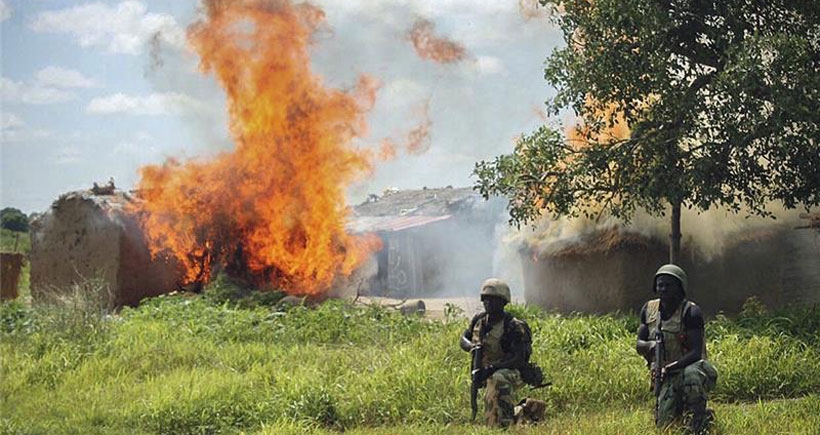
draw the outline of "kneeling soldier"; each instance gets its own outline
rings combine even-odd
[[[705,433],[713,416],[706,406],[708,392],[715,387],[717,376],[715,368],[706,359],[707,354],[704,333],[704,317],[698,305],[686,299],[687,279],[685,272],[679,266],[668,264],[661,267],[655,275],[653,288],[659,298],[648,301],[641,310],[636,349],[646,360],[652,371],[652,379],[656,397],[655,423],[659,427],[666,426],[688,410],[693,412],[689,430],[697,434]]]
[[[481,297],[485,310],[472,318],[469,328],[464,333],[461,342],[462,350],[470,351],[480,350],[478,360],[473,368],[473,401],[482,382],[486,381],[485,404],[485,413],[488,425],[505,427],[514,423],[516,401],[514,397],[515,390],[524,385],[520,369],[528,367],[529,352],[531,351],[531,337],[529,328],[524,321],[517,319],[503,309],[511,301],[510,290],[507,284],[501,280],[493,278],[484,282],[481,288]]]

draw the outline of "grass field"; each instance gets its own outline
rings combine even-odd
[[[29,233],[25,232],[17,232],[2,228],[0,231],[0,252],[17,252],[26,254],[30,252],[30,240]]]
[[[265,298],[237,302],[226,297],[173,295],[149,300],[137,309],[125,309],[117,315],[105,314],[96,302],[77,294],[48,306],[30,307],[20,301],[1,305],[0,317],[0,433],[15,434],[298,434],[305,433],[402,434],[499,433],[469,422],[468,357],[456,344],[467,320],[453,312],[441,322],[401,314],[388,309],[330,301],[314,309],[298,307],[282,312],[264,304]],[[711,403],[719,419],[712,433],[725,434],[747,433],[820,434],[820,309],[804,308],[769,314],[752,302],[738,318],[717,317],[707,325],[709,351],[721,375]],[[511,429],[509,433],[610,434],[654,432],[651,413],[653,403],[644,364],[633,348],[637,319],[630,315],[560,316],[517,305],[511,309],[529,321],[534,330],[534,357],[553,383],[553,387],[522,393],[549,403],[548,420],[541,426]],[[672,427],[664,433],[681,433],[681,427]]]

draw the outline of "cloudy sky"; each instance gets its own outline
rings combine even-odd
[[[118,187],[128,189],[136,184],[138,167],[169,158],[204,158],[233,148],[227,129],[224,94],[213,78],[197,71],[198,58],[186,44],[185,28],[199,17],[197,0],[75,2],[51,0],[0,0],[0,26],[2,30],[2,74],[0,78],[2,169],[0,205],[20,208],[26,213],[43,211],[62,193],[114,178]],[[428,150],[418,155],[401,154],[379,166],[373,176],[349,189],[349,201],[357,202],[370,192],[380,192],[389,187],[411,188],[472,185],[471,171],[476,161],[511,151],[516,135],[534,130],[543,120],[543,103],[552,93],[543,78],[543,61],[561,39],[544,15],[535,15],[518,0],[323,0],[312,2],[325,9],[327,23],[315,37],[312,66],[329,87],[351,89],[360,74],[369,74],[383,83],[369,118],[372,141],[403,134],[417,125],[426,104],[430,125]],[[407,34],[421,19],[431,23],[436,36],[461,46],[465,54],[459,62],[441,63],[419,55]]]

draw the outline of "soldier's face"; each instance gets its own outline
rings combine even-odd
[[[502,311],[506,302],[505,300],[499,297],[495,296],[483,296],[482,300],[486,313],[498,313]]]
[[[669,275],[660,275],[655,282],[655,289],[658,295],[661,300],[671,302],[683,298],[683,291],[679,281],[675,278]]]

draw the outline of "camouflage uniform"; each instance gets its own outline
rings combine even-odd
[[[687,366],[681,371],[666,375],[659,394],[656,424],[660,427],[667,425],[683,412],[683,408],[693,409],[706,403],[707,393],[714,388],[717,378],[717,372],[713,365],[706,360],[705,341],[700,360]],[[664,338],[664,361],[675,361],[681,358],[685,352],[686,338],[686,331],[683,320],[684,314],[694,303],[685,299],[670,318],[663,321],[661,325]],[[655,299],[648,302],[646,312],[646,322],[651,331],[656,329],[660,320],[660,299]]]
[[[516,341],[520,340],[527,335],[523,328],[523,322],[506,313],[504,319],[492,325],[487,325],[487,316],[481,313],[472,321],[472,343],[483,345],[483,366],[489,366],[504,360],[511,351],[511,346],[517,345]],[[524,385],[519,370],[505,368],[497,370],[488,378],[484,400],[485,404],[485,415],[488,425],[505,427],[513,424],[515,420],[514,409],[517,403],[514,397],[515,391]]]

